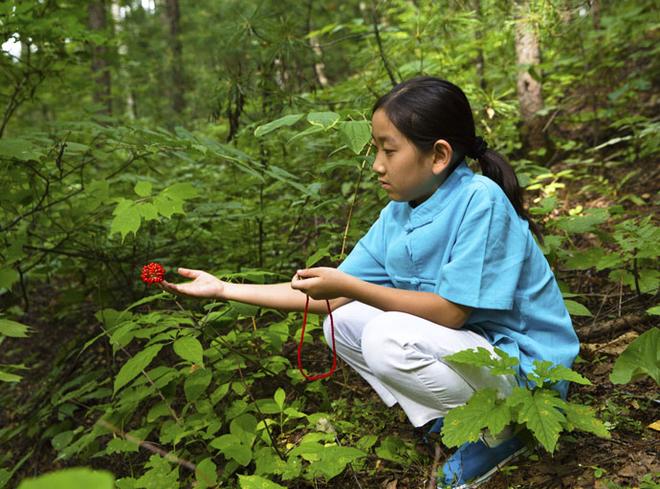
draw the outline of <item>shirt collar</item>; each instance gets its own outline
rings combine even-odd
[[[398,203],[404,208],[404,215],[413,227],[419,227],[429,222],[451,202],[456,196],[455,190],[461,186],[464,179],[475,175],[464,160],[454,170],[444,182],[438,187],[434,193],[423,202],[414,208],[407,202],[402,202]]]

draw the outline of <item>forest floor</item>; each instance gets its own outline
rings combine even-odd
[[[588,293],[584,303],[594,313],[594,317],[574,318],[575,328],[581,340],[581,351],[574,368],[593,382],[588,386],[571,385],[570,399],[592,406],[611,429],[611,439],[607,440],[580,432],[563,435],[554,454],[549,454],[539,449],[511,464],[481,487],[485,489],[530,488],[549,489],[588,488],[605,489],[658,487],[660,434],[651,424],[660,419],[657,385],[648,378],[617,387],[608,380],[614,360],[637,335],[651,327],[653,318],[645,314],[646,309],[656,304],[657,297],[638,298],[636,293],[620,289],[607,280],[606,275],[580,273],[579,277],[559,274],[560,279],[568,283],[574,293]],[[25,363],[33,367],[24,373],[24,381],[10,387],[13,402],[0,409],[0,426],[34,415],[41,409],[45,409],[44,416],[48,416],[48,400],[52,392],[47,380],[56,374],[60,382],[76,371],[115,368],[109,348],[100,342],[81,356],[67,354],[78,349],[88,338],[96,334],[93,305],[82,311],[78,327],[51,317],[49,311],[54,300],[61,301],[56,289],[45,287],[41,296],[31,298],[31,310],[23,322],[33,325],[37,333],[19,340],[11,339],[4,344],[3,361],[9,363]],[[416,446],[423,462],[405,467],[371,457],[362,469],[347,472],[320,487],[357,488],[356,477],[362,488],[400,489],[427,488],[433,460],[428,448],[421,443],[421,432],[410,425],[399,408],[386,409],[372,390],[357,374],[345,366],[327,383],[331,398],[344,400],[344,414],[347,420],[358,413],[351,406],[355,399],[360,399],[360,405],[370,405],[370,415],[392,423],[380,432],[371,433],[380,436],[395,435]],[[18,440],[13,453],[30,454],[11,481],[19,481],[24,477],[63,467],[75,462],[55,461],[57,454],[45,436],[38,445],[26,437],[22,448]],[[585,207],[609,205],[606,201],[590,202],[575,188],[568,187],[562,192],[569,209],[579,203]],[[627,191],[653,195],[655,178],[640,177],[630,182]],[[326,352],[318,350],[318,364],[323,365],[327,361]],[[122,466],[106,467],[121,476]],[[295,350],[291,347],[288,357],[295,364]],[[658,211],[647,206],[639,209],[645,213]],[[86,333],[80,324],[90,325]],[[655,482],[643,482],[656,476]],[[435,461],[442,465],[442,458]]]

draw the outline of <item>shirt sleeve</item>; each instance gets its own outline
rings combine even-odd
[[[368,282],[390,287],[395,287],[386,271],[384,263],[387,249],[385,238],[384,225],[384,208],[380,214],[379,218],[374,222],[366,234],[358,241],[353,249],[340,265],[337,268],[341,271],[355,277]]]
[[[449,261],[440,268],[435,292],[450,301],[470,307],[487,309],[508,310],[512,309],[515,295],[525,259],[527,240],[526,228],[518,222],[519,218],[504,194],[492,196],[491,189],[485,188],[474,193],[471,198],[459,227],[450,252]]]

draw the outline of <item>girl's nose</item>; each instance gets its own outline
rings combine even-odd
[[[381,174],[384,172],[384,168],[379,158],[379,153],[378,151],[375,157],[372,166],[372,168],[376,173]]]

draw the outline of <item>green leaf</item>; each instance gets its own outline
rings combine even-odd
[[[176,340],[173,344],[174,352],[183,359],[191,362],[191,363],[203,366],[203,348],[200,342],[195,338],[191,336],[186,336]]]
[[[598,266],[599,263],[601,263],[605,256],[605,251],[601,248],[592,248],[584,250],[570,250],[570,256],[565,260],[564,265],[567,269],[574,270],[584,270]]]
[[[571,431],[576,428],[582,431],[589,432],[603,438],[612,438],[604,423],[595,417],[594,410],[589,406],[567,403],[563,408],[567,418],[568,424],[568,429]]]
[[[179,483],[178,469],[178,465],[173,466],[164,458],[159,455],[153,454],[145,466],[151,468],[136,481],[135,488],[154,489],[177,489],[181,487]]]
[[[191,199],[197,197],[199,193],[198,189],[189,182],[182,182],[180,183],[176,183],[164,189],[161,193],[161,195],[164,195],[174,200],[186,200]]]
[[[405,465],[410,463],[407,451],[403,442],[399,438],[392,436],[387,436],[375,450],[377,457],[400,464]]]
[[[519,360],[506,354],[502,349],[494,348],[496,355],[492,355],[486,348],[479,347],[475,349],[469,349],[460,351],[451,355],[446,356],[445,359],[454,363],[470,365],[480,367],[487,367],[493,375],[503,375],[507,374],[516,375],[515,367],[519,364]]]
[[[11,320],[5,319],[0,318],[0,334],[11,337],[26,337],[29,330],[28,326]]]
[[[147,202],[137,203],[136,206],[139,213],[146,221],[157,220],[158,218],[158,211],[156,207],[153,203]]]
[[[255,137],[260,137],[265,135],[281,127],[290,126],[296,123],[302,118],[304,114],[290,114],[280,118],[263,125],[258,126],[254,132]]]
[[[304,130],[295,134],[286,142],[291,143],[296,140],[310,135],[320,133],[324,131],[324,128],[320,126],[314,125],[315,126],[308,127]]]
[[[15,283],[20,279],[19,273],[15,270],[11,268],[0,269],[0,288],[4,288],[9,289]]]
[[[129,233],[133,233],[136,234],[140,227],[141,222],[141,218],[139,210],[133,203],[129,201],[129,205],[119,203],[115,211],[115,216],[111,223],[110,236],[120,232],[121,236],[122,242]]]
[[[546,382],[555,383],[564,380],[584,385],[591,385],[590,381],[578,373],[562,365],[547,361],[541,361],[535,360],[534,362],[535,370],[528,375],[528,378],[540,385]]]
[[[65,431],[58,434],[51,439],[51,444],[55,450],[60,451],[70,444],[74,436],[74,432],[69,430],[70,431]]]
[[[197,400],[210,384],[212,379],[212,372],[208,369],[197,369],[189,376],[188,376],[184,382],[184,391],[186,398],[189,402],[193,402]]]
[[[308,469],[312,475],[316,473],[322,475],[326,480],[330,480],[343,472],[348,464],[353,462],[358,459],[367,456],[364,452],[355,448],[332,445],[320,446],[322,448],[317,452],[320,456],[319,460],[312,463]]]
[[[636,380],[645,375],[649,375],[657,384],[660,383],[660,328],[654,327],[635,339],[617,359],[610,375],[610,381],[614,384],[626,384],[632,380]]]
[[[151,195],[153,186],[151,182],[145,181],[140,181],[134,186],[134,191],[138,196],[143,197],[147,197]]]
[[[139,445],[135,442],[117,437],[119,438],[114,438],[109,441],[106,448],[106,454],[123,453],[139,452]]]
[[[559,228],[571,233],[577,234],[592,231],[599,225],[607,221],[610,215],[607,209],[599,208],[595,208],[593,209],[588,209],[583,215],[573,216],[566,216],[560,217],[555,220],[555,225]]]
[[[350,121],[342,124],[341,123],[340,130],[349,148],[356,154],[360,154],[365,146],[368,144],[371,139],[371,127],[368,121]]]
[[[251,446],[256,436],[256,430],[258,422],[256,418],[252,414],[244,413],[231,421],[230,426],[230,433],[238,438],[241,442],[247,446]]]
[[[306,260],[306,269],[313,266],[322,259],[330,255],[330,246],[326,246],[320,248]]]
[[[22,378],[21,376],[1,370],[0,371],[0,381],[5,382],[19,382]]]
[[[170,415],[171,411],[168,402],[162,401],[157,404],[151,407],[147,415],[147,422],[151,423],[160,417]]]
[[[148,347],[138,353],[124,364],[117,375],[114,384],[113,395],[122,387],[132,380],[148,366],[162,348],[163,344],[156,344]]]
[[[43,155],[32,143],[23,139],[2,138],[4,139],[0,139],[0,157],[14,158],[22,161],[37,160]]]
[[[180,198],[176,198],[163,193],[161,193],[154,198],[153,203],[160,214],[167,218],[171,218],[172,215],[177,213],[180,214],[185,214],[183,207],[183,202]]]
[[[307,120],[310,124],[314,126],[318,126],[326,130],[334,126],[338,122],[340,118],[339,114],[332,112],[312,112],[307,115]]]
[[[565,298],[564,302],[569,314],[576,316],[585,316],[589,317],[593,316],[591,312],[583,305],[575,301],[566,299]]]
[[[196,489],[206,489],[204,488],[215,486],[217,482],[217,467],[211,458],[207,458],[196,464],[195,475],[197,482]]]
[[[466,404],[450,410],[446,415],[442,433],[442,442],[449,447],[459,446],[464,443],[477,441],[483,429],[488,428],[492,435],[498,435],[511,421],[512,415],[508,405],[498,399],[497,391],[493,389],[483,389],[475,392]]]
[[[252,451],[250,447],[243,444],[240,438],[233,434],[226,434],[215,439],[210,443],[211,447],[215,448],[221,451],[225,457],[225,458],[234,460],[241,465],[244,466],[248,465],[252,459]]]
[[[0,468],[0,489],[4,488],[7,483],[11,478],[13,475],[13,473],[6,469],[2,468]]]
[[[274,395],[274,399],[276,403],[279,407],[281,412],[282,409],[283,410],[286,395],[284,389],[280,388],[278,388]]]
[[[286,489],[285,487],[269,480],[263,477],[256,475],[239,475],[239,484],[241,489]]]
[[[83,488],[106,489],[114,489],[114,477],[110,472],[104,471],[92,470],[88,468],[69,468],[53,472],[34,478],[23,479],[17,489],[62,489]]]
[[[660,315],[660,305],[656,306],[654,306],[646,310],[647,314],[652,315]]]
[[[543,446],[546,450],[552,453],[556,446],[559,435],[566,421],[565,417],[558,408],[563,408],[567,403],[559,398],[556,391],[543,389],[532,392],[526,389],[515,387],[511,395],[506,399],[506,403],[512,408],[518,423],[526,425],[535,437]]]

